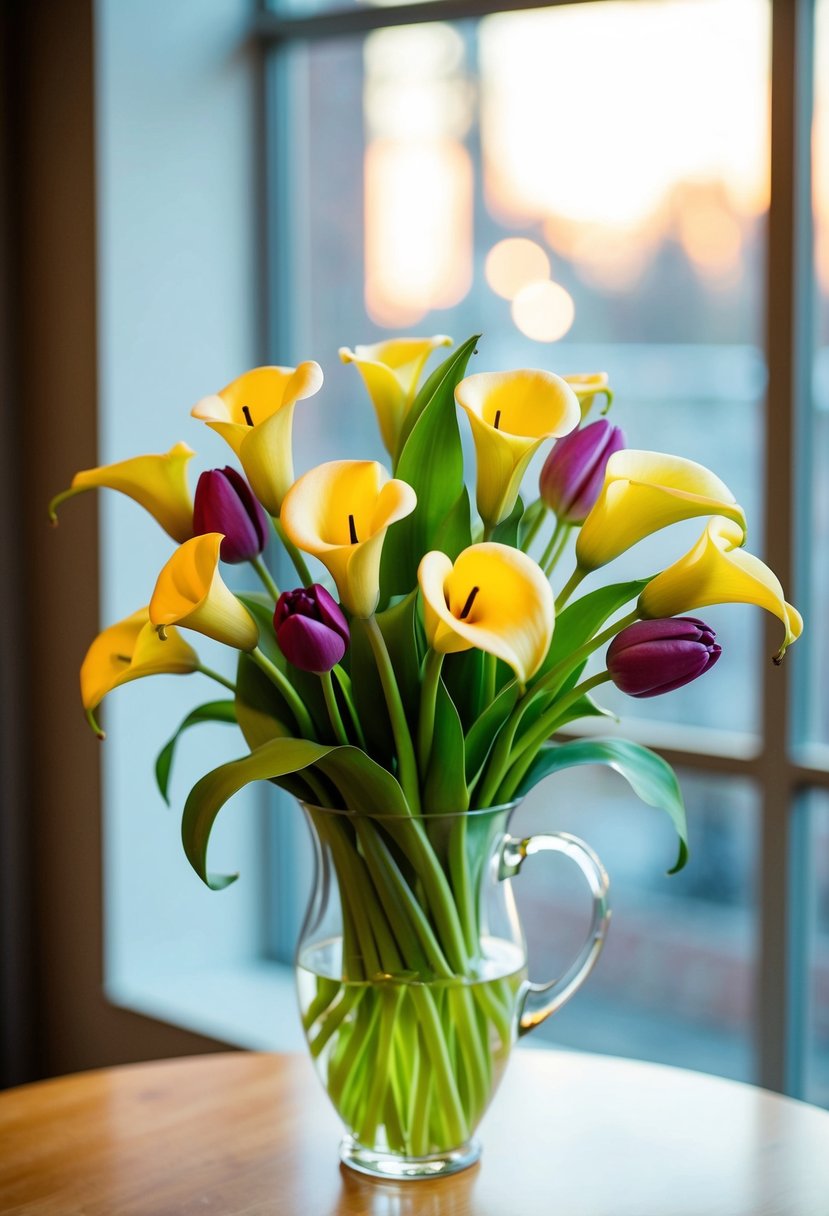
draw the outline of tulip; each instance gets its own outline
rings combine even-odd
[[[444,335],[437,335],[430,338],[410,338],[394,339],[372,345],[358,345],[353,350],[342,346],[338,353],[343,363],[354,363],[361,373],[376,413],[384,446],[392,457],[396,457],[402,425],[416,394],[419,380],[427,359],[436,348],[452,345],[452,339]]]
[[[378,462],[342,460],[322,464],[300,477],[285,497],[280,520],[289,539],[300,549],[316,557],[326,566],[336,582],[341,603],[353,614],[366,619],[373,614],[379,600],[379,572],[383,544],[388,527],[411,513],[417,504],[416,494],[408,484],[398,479],[390,479],[388,472]]]
[[[609,457],[625,447],[625,436],[620,428],[602,419],[573,432],[558,442],[547,457],[541,472],[539,485],[542,499],[561,521],[570,524],[581,524],[596,502],[601,491]]]
[[[654,452],[625,449],[613,454],[608,461],[603,488],[596,503],[585,520],[576,544],[576,558],[581,571],[586,572],[604,565],[647,536],[676,522],[702,515],[722,515],[732,520],[745,540],[746,518],[728,487],[705,467],[686,459]],[[660,616],[672,614],[660,612]]]
[[[317,393],[323,382],[323,372],[316,362],[304,362],[296,368],[276,367],[260,367],[247,372],[216,394],[204,398],[191,410],[192,416],[204,421],[227,441],[240,460],[254,493],[266,510],[275,516],[279,515],[283,498],[294,479],[292,455],[292,424],[294,404]]]
[[[187,464],[195,452],[184,442],[177,444],[165,454],[144,455],[105,466],[79,472],[74,476],[70,488],[54,497],[49,506],[49,513],[52,523],[57,523],[57,509],[66,500],[81,492],[95,488],[109,488],[119,491],[136,501],[147,510],[176,542],[183,542],[193,536],[193,505],[187,481]]]
[[[603,413],[607,413],[612,403],[613,394],[608,385],[609,379],[607,372],[585,373],[564,375],[563,379],[572,387],[579,401],[582,419],[586,418],[597,396],[605,395],[606,401]]]
[[[319,674],[330,671],[343,657],[350,639],[348,623],[338,604],[323,586],[314,583],[310,587],[282,593],[277,602],[273,620],[277,643],[288,661],[302,670]]]
[[[522,478],[533,455],[545,439],[566,435],[578,425],[580,414],[576,393],[559,377],[546,371],[522,370],[503,373],[480,373],[467,377],[456,387],[456,401],[465,411],[469,419],[477,455],[477,502],[479,513],[489,531],[512,511],[520,489]]]
[[[802,618],[795,608],[786,602],[781,584],[772,571],[759,558],[740,549],[743,538],[742,528],[726,517],[715,517],[709,523],[696,545],[684,556],[649,582],[639,597],[637,608],[640,616],[653,619],[720,603],[753,603],[778,617],[784,625],[785,633],[783,644],[774,659],[779,662],[789,645],[801,635],[803,626]]]
[[[218,570],[222,537],[221,533],[208,533],[193,538],[178,548],[159,574],[149,607],[149,619],[163,637],[169,625],[179,625],[195,630],[217,641],[243,651],[252,651],[258,643],[258,627],[249,612],[224,584]]]
[[[621,631],[613,640],[607,652],[607,670],[615,686],[631,697],[647,698],[671,691],[692,681],[709,669],[720,658],[721,648],[715,641],[715,631],[693,616],[639,621]]]
[[[476,648],[496,656],[512,668],[521,684],[525,684],[540,667],[549,651],[554,626],[554,598],[548,581],[535,561],[521,551],[499,543],[486,542],[470,546],[454,561],[440,551],[429,552],[422,558],[418,571],[418,580],[423,601],[426,636],[433,650],[445,654]]]
[[[253,560],[261,554],[267,542],[269,529],[268,518],[243,477],[231,467],[202,472],[196,487],[193,521],[195,535],[218,531],[224,535],[220,551],[220,559],[231,564]]]
[[[81,667],[80,678],[82,703],[94,727],[94,720],[91,715],[106,695],[116,687],[141,677],[159,674],[191,674],[199,669],[199,660],[196,653],[174,628],[169,629],[166,641],[161,641],[150,621],[147,607],[143,607],[126,618],[102,631],[89,647]]]

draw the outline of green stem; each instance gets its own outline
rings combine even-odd
[[[342,720],[330,671],[320,673],[320,679],[330,722],[336,739],[343,746],[349,746],[349,740]]]
[[[577,566],[557,598],[555,604],[555,610],[557,614],[560,612],[573,592],[578,586],[584,578],[588,572],[583,570]]]
[[[194,669],[220,684],[233,693],[236,694],[236,687],[234,683],[216,671],[200,663]]]
[[[434,732],[434,724],[436,708],[436,701],[444,655],[429,648],[426,657],[421,692],[418,732],[418,755],[420,776],[425,785],[428,770]]]
[[[521,548],[524,552],[528,552],[531,546],[547,517],[549,510],[546,504],[539,499],[540,506],[535,519],[524,538]]]
[[[257,646],[250,652],[250,656],[277,687],[289,706],[303,735],[312,740],[315,736],[313,722],[304,704],[288,679],[262,651]]]
[[[539,565],[544,569],[551,558],[563,534],[565,534],[566,525],[560,519],[556,519],[555,527],[539,561]]]
[[[555,547],[553,553],[544,566],[544,572],[548,578],[552,575],[560,559],[566,548],[572,525],[565,524],[558,543]]]
[[[280,596],[279,589],[266,565],[260,556],[250,559],[250,564],[257,574],[268,592],[276,603]]]
[[[572,671],[595,651],[609,641],[625,628],[639,619],[639,613],[634,610],[579,647],[553,667],[528,693],[528,699],[534,700],[540,693],[549,692],[554,693]]]
[[[274,522],[277,533],[285,549],[293,564],[297,574],[305,587],[310,586],[314,581],[304,557],[298,548],[289,538],[279,518],[274,516]]]
[[[365,736],[356,709],[353,697],[351,679],[341,667],[337,666],[333,669],[333,673],[336,677],[344,700],[348,709],[349,715],[356,734],[359,745],[364,751],[368,750]]]
[[[420,815],[420,801],[417,766],[414,749],[399,688],[385,640],[376,618],[372,616],[363,620],[373,653],[384,694],[396,747],[400,783],[412,813]]]

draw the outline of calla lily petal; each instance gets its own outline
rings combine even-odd
[[[326,566],[336,582],[341,602],[353,613],[361,617],[371,617],[379,601],[379,573],[382,548],[388,527],[411,513],[417,504],[416,492],[405,482],[393,478],[378,462],[345,460],[325,463],[307,472],[290,489],[283,503],[281,520],[287,536],[298,548],[316,557]]]
[[[225,585],[219,572],[220,549],[223,538],[222,533],[208,533],[193,538],[179,547],[160,572],[149,607],[149,618],[155,628],[178,625],[193,629],[215,640],[240,650],[247,651],[254,649],[258,641],[258,627],[249,612]]]
[[[392,457],[396,457],[403,420],[416,394],[419,380],[428,357],[436,348],[452,345],[452,339],[445,335],[438,335],[428,338],[401,338],[370,345],[357,345],[353,350],[342,346],[338,353],[343,363],[354,363],[361,373],[376,413],[384,446]]]
[[[609,378],[606,372],[582,373],[564,375],[563,379],[572,387],[579,401],[582,419],[586,418],[598,396],[604,396],[606,400],[602,413],[606,414],[610,408],[613,398],[613,394],[609,387]]]
[[[283,498],[293,480],[292,439],[293,407],[297,401],[315,395],[323,384],[323,373],[318,363],[307,361],[294,368],[270,366],[256,368],[242,375],[218,393],[203,398],[191,411],[193,417],[202,420],[225,439],[240,459],[252,489],[263,506],[273,515],[279,514]]]
[[[539,668],[548,654],[554,626],[554,598],[549,584],[537,563],[521,551],[498,543],[484,542],[465,549],[453,563],[445,554],[435,551],[426,554],[419,565],[418,579],[424,606],[425,631],[431,647],[441,653],[451,653],[475,647],[496,656],[512,668],[521,684],[525,684]]]
[[[775,574],[757,557],[741,549],[743,534],[740,526],[725,517],[715,517],[709,523],[696,545],[683,557],[648,583],[638,601],[638,612],[644,618],[661,618],[703,607],[723,603],[753,603],[780,618],[785,630],[784,642],[775,657],[778,662],[789,645],[801,635],[804,623],[796,609],[785,601],[783,589]]]
[[[593,570],[607,563],[647,536],[676,522],[702,515],[722,515],[733,521],[745,538],[746,521],[744,513],[727,486],[709,470],[698,463],[675,456],[641,450],[625,449],[610,456],[601,495],[586,519],[577,540],[576,556],[579,567],[584,571]]]
[[[515,504],[523,476],[534,453],[546,439],[566,435],[578,425],[580,418],[578,400],[574,391],[561,377],[541,370],[523,370],[501,373],[479,373],[466,378],[456,387],[456,400],[468,416],[476,449],[477,463],[477,503],[479,512],[487,527],[492,528],[508,515]]]
[[[49,506],[49,515],[54,524],[57,519],[57,509],[66,500],[84,491],[96,488],[107,488],[119,491],[143,506],[176,542],[183,542],[193,536],[193,502],[187,481],[187,465],[195,453],[186,443],[180,442],[164,454],[143,455],[105,466],[79,472],[74,476],[70,489],[54,497]]]

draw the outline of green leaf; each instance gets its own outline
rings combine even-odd
[[[168,794],[170,774],[177,742],[182,733],[191,727],[204,722],[237,723],[235,702],[228,700],[204,703],[192,711],[184,718],[174,733],[159,753],[155,765],[156,782],[164,800],[169,806],[169,798]]]
[[[488,757],[497,735],[509,716],[518,698],[519,690],[518,684],[514,682],[507,684],[474,723],[466,736],[465,753],[466,780],[470,787],[474,785]]]
[[[518,535],[519,546],[523,548],[526,537],[538,518],[545,513],[547,509],[543,500],[538,498],[526,509],[520,523]]]
[[[247,654],[241,652],[237,666],[236,689],[236,718],[246,742],[251,750],[274,738],[292,736],[295,729],[287,724],[293,721],[284,698],[274,684]]]
[[[395,475],[412,486],[418,496],[414,512],[395,525],[393,534],[384,546],[381,564],[381,602],[386,603],[391,596],[409,593],[416,584],[418,565],[423,555],[435,547],[439,535],[448,516],[455,518],[451,541],[462,548],[469,544],[463,530],[463,502],[465,498],[463,453],[454,396],[455,388],[462,378],[477,339],[474,335],[436,369],[416,399],[407,419],[408,426],[395,467]]]
[[[465,779],[464,734],[459,715],[444,683],[441,679],[438,683],[435,710],[434,732],[429,766],[423,793],[423,804],[429,814],[449,814],[468,809],[469,795]]]
[[[483,711],[483,691],[485,660],[485,654],[476,648],[470,650],[447,655],[443,665],[442,677],[461,718],[464,728],[468,733]]]
[[[351,624],[351,679],[356,710],[365,734],[369,751],[383,764],[389,766],[395,753],[394,740],[385,699],[372,648],[363,622],[355,618]],[[420,658],[422,649],[417,611],[417,590],[397,604],[377,615],[376,619],[385,640],[402,698],[410,729],[416,729],[420,692]]]
[[[555,726],[556,732],[562,729],[571,722],[584,718],[593,717],[607,717],[618,722],[619,718],[615,713],[597,704],[589,694],[584,694],[565,711],[565,715]]]
[[[644,579],[609,585],[589,593],[565,607],[556,620],[550,649],[539,671],[531,682],[531,686],[538,682],[546,673],[594,636],[611,616],[622,607],[637,597],[651,579]]]
[[[510,514],[497,525],[493,531],[490,538],[492,541],[513,547],[518,547],[519,528],[524,514],[524,505],[519,495]]]
[[[687,822],[682,794],[674,771],[664,759],[645,747],[626,740],[608,738],[582,740],[544,747],[535,758],[516,793],[520,798],[546,776],[570,767],[589,764],[600,764],[611,768],[623,776],[638,797],[648,805],[664,810],[670,818],[679,837],[680,842],[677,860],[669,873],[676,873],[685,866],[688,856]]]

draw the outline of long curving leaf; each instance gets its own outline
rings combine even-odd
[[[496,737],[509,716],[519,696],[519,686],[514,680],[505,686],[473,724],[467,734],[465,744],[465,756],[466,778],[469,787],[473,786],[487,759]]]
[[[623,777],[642,801],[666,812],[670,818],[679,837],[679,854],[669,873],[676,873],[684,867],[688,858],[687,823],[683,797],[674,771],[664,759],[649,749],[628,740],[605,738],[575,741],[543,748],[535,758],[517,791],[517,796],[523,796],[541,780],[552,773],[579,765],[600,764],[611,768]]]
[[[551,645],[543,664],[531,682],[531,686],[538,682],[548,671],[594,636],[611,616],[622,607],[638,596],[650,580],[644,579],[614,584],[600,588],[583,596],[563,609],[556,620]]]
[[[469,794],[465,780],[464,733],[457,710],[442,680],[439,680],[437,689],[433,741],[428,771],[424,785],[423,802],[430,814],[450,814],[469,809]]]
[[[208,722],[237,724],[235,701],[223,700],[206,703],[192,710],[183,720],[159,753],[155,765],[155,775],[158,788],[165,802],[169,805],[169,782],[176,746],[182,733],[195,725]]]

